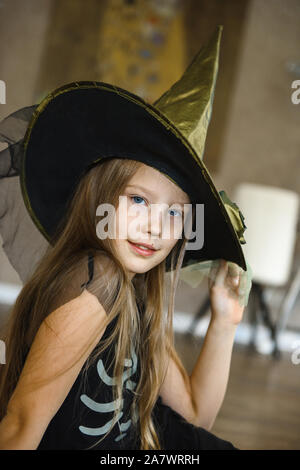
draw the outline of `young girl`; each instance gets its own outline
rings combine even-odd
[[[165,105],[155,108],[125,90],[98,82],[80,82],[64,86],[48,95],[35,110],[25,135],[20,174],[24,202],[33,221],[50,244],[21,291],[11,312],[5,338],[7,351],[6,364],[2,366],[0,380],[0,449],[235,449],[232,444],[209,433],[225,396],[235,330],[242,317],[244,306],[239,302],[241,269],[247,267],[239,245],[243,233],[236,230],[200,159],[195,160],[195,151],[167,116]],[[181,268],[191,261],[220,258],[221,262],[215,271],[210,271],[211,320],[203,346],[191,375],[187,374],[175,350],[172,323],[175,294]],[[183,221],[187,219],[197,226],[197,203],[204,202],[208,214],[204,219],[204,245],[196,250],[186,251],[188,238],[183,230]],[[171,274],[170,297],[166,297],[167,273]],[[108,207],[116,210],[105,219],[102,209]],[[219,36],[208,45],[207,56],[213,44],[218,47]],[[164,303],[168,299],[167,315],[164,314]],[[203,50],[200,63],[207,63]],[[208,98],[211,102],[213,90],[211,85]],[[218,237],[224,241],[224,247],[218,245]],[[231,204],[231,213],[238,207]],[[164,237],[166,227],[169,235]]]

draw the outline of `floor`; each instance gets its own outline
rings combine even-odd
[[[213,427],[212,432],[218,436],[233,443],[237,448],[245,450],[300,449],[300,420],[299,397],[300,364],[293,364],[290,353],[283,354],[279,361],[250,350],[245,347],[234,345],[231,369],[227,391],[223,404]],[[192,371],[193,366],[200,351],[202,339],[198,338],[193,339],[183,334],[175,336],[176,348],[188,372]]]

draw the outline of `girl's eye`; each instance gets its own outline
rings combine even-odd
[[[142,197],[138,196],[134,196],[130,198],[134,200],[137,199],[145,201]],[[139,204],[139,200],[137,203],[137,201],[133,201],[138,204]]]
[[[131,196],[131,199],[136,203],[140,205],[140,201],[143,201],[145,202],[145,199],[139,196]],[[176,213],[175,216],[180,217],[182,217],[183,213],[180,211],[174,210],[176,209],[171,209],[170,212]],[[138,199],[139,201],[137,201]]]
[[[171,209],[171,212],[173,212],[177,213],[177,217],[182,217],[183,213],[174,209]]]

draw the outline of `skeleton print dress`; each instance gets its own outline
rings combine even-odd
[[[140,448],[140,443],[137,429],[138,417],[137,412],[133,423],[130,409],[133,399],[133,394],[140,376],[139,361],[133,347],[131,351],[131,356],[125,360],[124,369],[122,380],[123,386],[123,398],[120,404],[113,400],[112,388],[114,384],[113,369],[114,344],[111,344],[91,366],[86,375],[83,367],[65,400],[49,424],[39,445],[37,450],[54,450],[58,449],[77,450],[85,450],[90,448],[96,450],[136,450]],[[236,449],[232,444],[217,437],[205,430],[189,423],[180,415],[167,405],[163,404],[159,396],[153,411],[153,418],[160,441],[163,449],[199,450]],[[93,257],[91,253],[88,260],[89,274],[88,284],[93,276]],[[102,338],[103,339],[110,335],[115,325],[117,317],[107,327]],[[104,437],[106,433],[111,427],[112,419],[116,408],[118,408],[118,414],[117,421],[108,435]]]

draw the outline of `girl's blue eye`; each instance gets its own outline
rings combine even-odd
[[[144,201],[145,201],[145,199],[139,196],[132,196],[131,199],[133,199],[135,203],[139,204],[140,203],[135,200],[138,199]],[[177,213],[177,217],[180,216],[178,217],[182,217],[182,212],[172,209],[171,208],[171,212],[175,212]]]
[[[144,199],[142,197],[138,196],[133,196],[132,199],[140,199],[144,201]],[[138,201],[137,204],[139,204]]]
[[[170,210],[173,212],[177,212],[177,216],[181,217],[182,215],[183,214],[179,211],[172,209]]]

